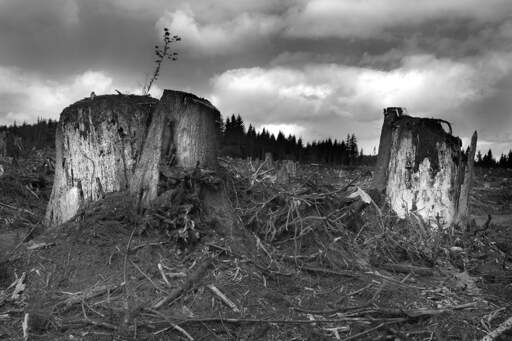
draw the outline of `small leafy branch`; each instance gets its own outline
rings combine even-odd
[[[143,88],[143,94],[148,95],[151,88],[153,84],[158,78],[160,73],[161,65],[165,59],[176,61],[178,53],[171,50],[171,44],[176,42],[181,41],[181,37],[175,35],[171,37],[170,33],[168,28],[164,28],[163,42],[163,46],[155,45],[155,57],[156,55],[155,64],[155,68],[153,72],[152,76]]]

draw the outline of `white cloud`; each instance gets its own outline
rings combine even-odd
[[[257,131],[260,131],[264,129],[275,136],[277,136],[281,131],[286,137],[290,135],[301,136],[302,136],[305,130],[305,128],[299,125],[295,124],[265,124],[258,127]]]
[[[36,75],[24,73],[18,69],[12,68],[0,67],[0,98],[15,98],[9,103],[0,103],[0,124],[11,123],[14,121],[33,121],[39,117],[45,117],[57,119],[61,111],[67,106],[85,97],[88,97],[93,90],[96,94],[108,93],[114,92],[113,79],[102,72],[96,71],[88,71],[70,78],[68,82],[57,82],[44,80]]]
[[[186,52],[191,55],[198,53],[202,55],[223,55],[237,52],[246,51],[248,47],[255,48],[254,44],[266,37],[275,33],[282,27],[282,21],[279,17],[260,13],[256,13],[242,12],[230,20],[220,21],[214,23],[204,22],[200,22],[193,11],[189,9],[181,9],[174,11],[167,11],[158,21],[156,25],[157,32],[161,33],[164,27],[168,27],[171,32],[175,32],[183,38],[182,43]]]
[[[474,127],[458,126],[465,121],[466,113],[460,111],[461,106],[484,99],[493,94],[497,82],[505,75],[511,72],[511,65],[506,62],[511,55],[490,54],[485,57],[460,61],[436,58],[430,55],[419,55],[403,58],[399,66],[392,70],[386,71],[363,67],[356,67],[337,64],[308,64],[299,68],[276,66],[268,68],[257,67],[230,70],[212,78],[212,95],[218,108],[225,114],[239,113],[249,122],[268,127],[302,127],[306,140],[326,137],[343,138],[348,132],[355,132],[364,143],[366,149],[372,148],[379,135],[383,108],[389,106],[400,106],[408,108],[410,113],[449,119],[461,129],[454,131],[466,136]]]

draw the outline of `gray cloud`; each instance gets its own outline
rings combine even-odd
[[[184,39],[176,47],[180,55],[179,61],[164,66],[154,94],[158,95],[162,88],[184,89],[212,99],[225,114],[239,113],[258,126],[299,133],[310,139],[327,137],[342,138],[349,132],[356,132],[367,151],[376,143],[380,129],[382,108],[388,105],[407,106],[409,112],[445,118],[454,123],[456,133],[467,139],[472,130],[478,129],[485,147],[492,146],[503,151],[511,145],[512,39],[512,6],[508,0],[437,0],[414,2],[407,0],[377,0],[361,1],[339,0],[234,1],[126,0],[16,0],[0,0],[0,123],[34,119],[39,116],[54,117],[71,102],[87,96],[90,92],[137,91],[152,70],[153,44],[158,43],[164,25]]]

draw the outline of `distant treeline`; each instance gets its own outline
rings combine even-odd
[[[337,140],[327,139],[304,144],[301,138],[293,135],[285,136],[281,131],[276,136],[264,129],[259,132],[250,124],[247,129],[240,115],[233,115],[220,122],[220,131],[221,155],[244,158],[250,157],[263,159],[265,153],[270,152],[275,159],[286,159],[307,162],[322,163],[336,165],[357,165],[362,164],[371,165],[375,163],[376,156],[363,155],[363,150],[359,149],[356,136],[352,134],[347,135],[344,140]],[[55,148],[55,134],[57,121],[48,119],[38,119],[36,123],[30,124],[24,123],[20,125],[16,123],[8,126],[0,126],[0,131],[7,131],[7,150],[8,154],[18,153],[14,144],[14,136],[21,137],[24,151],[34,149]],[[496,159],[490,148],[484,156],[479,150],[476,156],[476,166],[488,168],[512,168],[512,150]]]
[[[480,167],[489,168],[512,168],[512,150],[509,151],[508,154],[501,154],[500,159],[495,159],[490,148],[487,153],[483,156],[479,150],[476,156],[476,166]]]
[[[301,138],[293,135],[285,136],[281,131],[276,136],[264,129],[259,132],[250,124],[247,129],[240,115],[233,115],[221,123],[221,130],[222,134],[221,141],[221,154],[230,156],[243,158],[250,157],[263,159],[266,153],[272,153],[274,159],[283,159],[337,165],[348,165],[369,164],[374,163],[376,156],[365,156],[358,146],[357,139],[354,134],[350,134],[343,140],[333,140],[330,138],[323,140],[304,144]]]
[[[12,155],[19,152],[14,144],[14,137],[21,137],[22,145],[24,151],[28,151],[34,148],[36,149],[55,148],[55,133],[57,125],[57,121],[48,119],[39,118],[36,123],[29,124],[25,123],[18,125],[16,122],[8,126],[0,126],[0,131],[7,131],[7,154]]]

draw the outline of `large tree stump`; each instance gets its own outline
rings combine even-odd
[[[137,165],[129,190],[136,195],[138,206],[147,207],[152,200],[156,199],[159,194],[159,187],[162,168],[167,167],[175,167],[189,168],[196,167],[217,169],[218,130],[220,118],[220,112],[209,102],[192,94],[178,91],[165,90],[161,99],[153,115],[140,160]]]
[[[403,111],[398,108],[389,108],[384,111],[385,116],[381,134],[378,160],[372,185],[377,189],[385,192],[391,207],[400,217],[405,217],[408,213],[413,212],[419,215],[432,226],[444,228],[452,224],[461,222],[462,217],[467,215],[468,198],[471,181],[473,160],[476,147],[476,134],[474,134],[472,144],[468,154],[464,154],[461,149],[462,144],[460,138],[452,136],[450,123],[442,120],[426,118],[419,118],[403,115]],[[447,122],[450,131],[446,132],[442,127]]]
[[[61,114],[56,133],[56,157],[54,183],[45,218],[45,224],[49,226],[61,224],[74,216],[78,211],[82,204],[99,199],[106,193],[127,189],[145,139],[150,115],[157,100],[146,96],[104,95],[87,98],[67,107]]]

